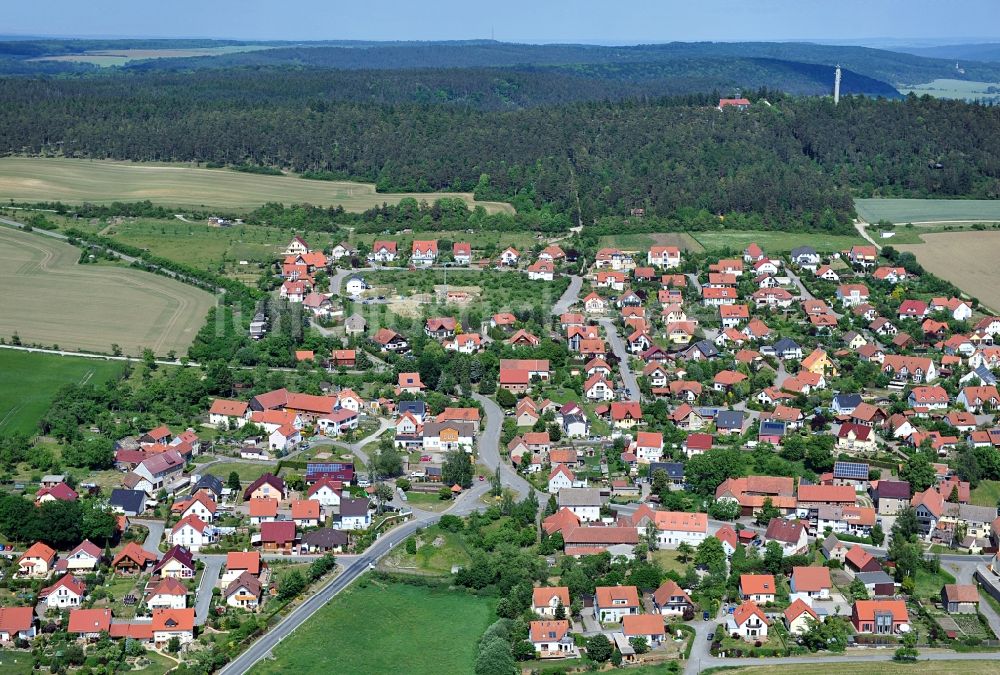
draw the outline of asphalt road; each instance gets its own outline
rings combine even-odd
[[[572,275],[570,284],[562,296],[552,307],[552,314],[557,316],[569,311],[570,307],[579,301],[579,294],[582,286],[583,278],[577,275]]]
[[[415,531],[437,522],[442,514],[413,509],[413,519],[381,536],[367,551],[357,556],[342,556],[337,559],[346,564],[342,572],[292,611],[277,625],[254,643],[242,654],[219,672],[223,675],[241,675],[247,672],[259,661],[267,657],[271,650],[342,590],[346,588],[363,573],[372,568],[397,545],[405,540]],[[492,469],[500,465],[502,484],[514,490],[522,498],[528,495],[532,487],[511,468],[500,460],[499,444],[503,413],[497,404],[488,398],[475,395],[486,411],[486,420],[481,432],[479,450],[481,460]],[[473,487],[461,495],[445,513],[462,516],[484,508],[483,498],[490,488],[489,482],[477,482]]]
[[[163,535],[165,528],[165,522],[156,520],[132,519],[130,523],[144,526],[149,530],[149,534],[143,544],[143,549],[159,558],[161,557],[161,553],[158,547]]]
[[[442,514],[414,510],[415,518],[383,535],[365,553],[350,558],[342,572],[287,615],[281,622],[255,642],[242,654],[218,672],[222,675],[241,675],[247,672],[259,661],[267,657],[271,650],[335,596],[365,572],[372,568],[396,546],[405,540],[418,529],[426,527],[438,521]],[[455,504],[445,512],[457,515],[467,515],[481,507],[480,497],[488,490],[488,482],[470,490],[457,499]]]
[[[220,577],[221,570],[226,560],[226,555],[204,555],[197,558],[204,563],[203,573],[197,590],[196,603],[196,625],[204,625],[209,613],[212,597],[212,591]]]
[[[502,409],[490,398],[474,393],[472,397],[484,407],[486,419],[481,429],[479,443],[479,453],[481,461],[493,470],[500,465],[502,485],[510,488],[517,492],[520,499],[525,498],[532,489],[531,485],[514,471],[513,467],[502,461],[499,450],[502,422],[504,415]],[[545,502],[540,497],[540,504]]]
[[[609,319],[600,319],[600,323],[604,328],[613,351],[619,360],[619,369],[624,385],[628,390],[627,401],[640,401],[640,391],[637,379],[629,364],[630,355],[623,340],[618,333],[615,324]]]

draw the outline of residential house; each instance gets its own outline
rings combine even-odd
[[[217,539],[217,530],[208,523],[204,522],[196,515],[188,515],[173,526],[167,539],[170,544],[177,546],[183,546],[196,553],[203,547],[214,543]]]
[[[41,590],[38,597],[39,601],[45,604],[47,608],[62,609],[70,607],[79,607],[86,593],[86,585],[83,581],[72,574],[65,574],[53,584]]]
[[[272,499],[280,501],[286,499],[286,488],[283,479],[270,473],[265,473],[249,485],[244,491],[243,497],[244,501],[248,501],[252,499]]]
[[[567,619],[553,620],[531,621],[529,625],[529,639],[535,650],[537,658],[541,659],[562,658],[574,658],[579,656],[579,650],[574,640],[570,634],[570,624]]]
[[[844,564],[844,569],[855,574],[861,572],[874,572],[881,571],[882,567],[872,554],[865,551],[860,545],[856,544],[850,548],[845,557]]]
[[[774,602],[776,593],[776,584],[774,576],[769,574],[741,574],[739,587],[740,595],[743,601],[752,601],[756,603],[770,603]]]
[[[595,522],[600,520],[600,509],[604,501],[599,488],[573,488],[571,489],[561,489],[557,494],[557,501],[560,508],[567,508],[582,522]]]
[[[195,611],[194,607],[184,609],[154,609],[152,615],[153,645],[160,649],[167,646],[173,638],[177,638],[181,645],[185,645],[193,641],[194,637]]]
[[[870,492],[872,498],[875,504],[879,515],[895,515],[909,506],[911,497],[911,487],[907,481],[891,480],[880,480],[873,483]]]
[[[651,614],[626,615],[622,617],[622,632],[630,641],[639,638],[644,639],[649,647],[655,647],[661,644],[665,638],[664,618],[662,614]]]
[[[147,565],[156,562],[156,556],[146,551],[138,544],[134,542],[128,542],[118,554],[112,559],[111,567],[114,573],[125,576],[133,576],[144,571]]]
[[[33,607],[0,607],[0,642],[9,643],[18,640],[30,641],[37,635],[36,619]]]
[[[801,635],[807,632],[810,628],[812,622],[818,621],[818,617],[815,611],[800,598],[796,598],[783,612],[785,625],[790,635]]]
[[[77,609],[70,610],[67,632],[82,640],[89,641],[97,640],[102,634],[110,632],[112,615],[111,609],[106,608],[100,609]]]
[[[244,572],[227,584],[223,593],[227,605],[253,612],[257,610],[260,604],[262,596],[262,585],[258,578],[247,572]]]
[[[371,524],[371,516],[370,503],[367,498],[345,498],[341,499],[340,512],[341,530],[366,530]]]
[[[667,579],[652,593],[651,598],[655,611],[665,616],[683,617],[685,613],[693,611],[693,604],[687,593],[673,580]]]
[[[878,600],[856,600],[852,610],[851,621],[857,633],[866,634],[892,635],[904,632],[904,626],[908,627],[909,619],[905,600],[896,600],[880,599]]]
[[[36,542],[27,549],[17,561],[18,569],[17,576],[21,578],[47,578],[53,569],[56,556],[56,551],[42,542]]]
[[[657,547],[661,549],[675,549],[682,543],[686,543],[693,547],[697,547],[707,536],[707,514],[671,511],[655,511],[655,518]]]
[[[260,524],[259,542],[265,552],[291,553],[297,540],[296,526],[294,521],[268,521]]]
[[[727,617],[726,626],[727,633],[738,635],[747,641],[755,641],[767,637],[769,621],[761,609],[752,601],[746,601],[735,608],[734,612]]]
[[[808,548],[808,542],[806,530],[802,523],[781,518],[772,518],[769,523],[764,538],[766,542],[776,541],[781,545],[783,556],[797,555],[805,552]]]
[[[803,594],[811,598],[828,599],[832,585],[829,568],[816,566],[794,566],[790,581],[790,589],[792,594]]]
[[[196,568],[192,552],[188,549],[179,545],[174,545],[166,552],[161,560],[155,564],[151,572],[151,577],[172,577],[184,579],[189,579],[195,576]]]
[[[595,593],[594,608],[595,616],[600,623],[620,623],[623,617],[630,615],[638,615],[642,611],[637,588],[633,586],[598,586]]]
[[[535,613],[541,616],[554,618],[557,612],[558,607],[562,606],[568,614],[570,610],[570,597],[568,587],[541,587],[533,589],[533,593],[532,608]]]
[[[166,577],[156,584],[151,591],[146,594],[145,603],[150,610],[163,609],[184,609],[187,605],[188,588],[174,577]]]

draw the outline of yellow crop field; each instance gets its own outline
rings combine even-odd
[[[16,333],[24,344],[59,345],[61,349],[109,352],[112,343],[117,343],[127,355],[139,355],[143,348],[151,348],[159,356],[173,350],[183,355],[191,344],[214,300],[210,293],[168,278],[124,267],[95,265],[79,265],[80,250],[71,245],[40,235],[0,227],[0,335],[9,340]]]
[[[490,213],[515,211],[510,204],[499,202],[476,202],[471,193],[376,193],[374,184],[345,181],[306,180],[294,175],[278,176],[244,173],[226,169],[208,169],[193,166],[63,158],[0,157],[0,199],[27,202],[101,203],[148,200],[156,204],[184,207],[229,209],[252,208],[268,202],[307,203],[319,206],[341,206],[348,211],[359,212],[384,203],[394,204],[407,197],[432,202],[440,198],[461,198],[471,206],[482,205]]]

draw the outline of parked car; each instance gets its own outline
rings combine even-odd
[[[484,475],[479,475],[478,478],[479,481],[484,481],[485,479]]]

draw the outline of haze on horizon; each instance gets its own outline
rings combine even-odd
[[[45,3],[15,3],[5,8],[4,35],[79,37],[213,38],[252,40],[459,40],[492,38],[512,42],[582,42],[624,44],[682,41],[764,41],[809,40],[852,43],[1000,41],[998,37],[981,37],[984,30],[1000,31],[1000,3],[996,0],[842,0],[837,3],[812,3],[799,0],[705,0],[693,3],[670,0],[508,0],[494,8],[471,10],[469,3],[456,0],[387,0],[377,5],[316,0],[291,0],[282,4],[267,0],[173,0],[167,4],[119,0],[51,0]]]

